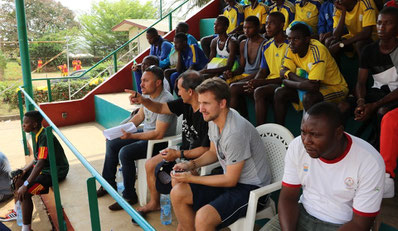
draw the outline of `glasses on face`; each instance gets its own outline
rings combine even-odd
[[[217,142],[217,153],[222,160],[225,160],[225,156],[222,151],[220,145],[220,138]]]

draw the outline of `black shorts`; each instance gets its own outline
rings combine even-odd
[[[28,191],[31,195],[35,195],[46,194],[49,192],[49,187],[53,186],[52,185],[51,175],[44,174],[40,174],[31,182],[30,181],[28,187]],[[30,176],[31,172],[32,171],[28,171],[24,176],[23,179],[24,181]]]
[[[250,192],[251,191],[258,188],[258,186],[243,184],[238,183],[235,187],[228,188],[220,187],[213,187],[191,183],[190,185],[193,196],[193,208],[195,212],[199,210],[203,206],[208,204],[215,208],[221,217],[222,223],[216,227],[217,229],[226,227],[234,222],[240,218],[245,216],[247,209]],[[265,196],[259,199],[259,205],[265,205],[268,196]]]

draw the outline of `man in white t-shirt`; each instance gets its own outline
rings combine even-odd
[[[377,214],[380,209],[383,194],[385,166],[380,154],[369,144],[363,140],[345,133],[339,110],[334,104],[323,102],[315,105],[308,110],[303,118],[301,126],[301,136],[293,140],[289,146],[285,159],[285,166],[281,192],[278,205],[279,213],[262,229],[267,231],[274,230],[312,230],[316,231],[343,230],[370,230]]]

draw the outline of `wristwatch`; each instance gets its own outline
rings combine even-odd
[[[340,48],[344,48],[345,44],[342,42],[340,42],[339,45]]]
[[[29,183],[26,179],[23,184],[23,185],[27,187],[29,184]]]
[[[185,158],[184,154],[184,150],[180,150],[180,157],[181,159]]]

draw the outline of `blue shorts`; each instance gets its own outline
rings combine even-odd
[[[246,216],[247,207],[249,198],[250,192],[251,191],[258,188],[258,186],[251,185],[238,183],[235,187],[228,188],[220,187],[213,187],[191,183],[190,185],[193,196],[193,208],[195,212],[199,210],[203,206],[208,204],[215,208],[221,217],[222,223],[217,226],[217,229],[225,227],[233,223],[240,218]],[[268,196],[265,196],[259,199],[259,205],[265,205],[268,198]]]

